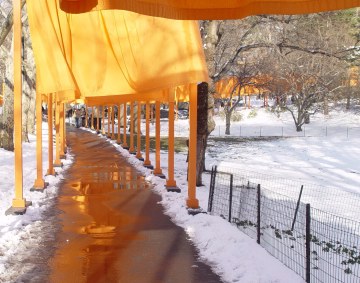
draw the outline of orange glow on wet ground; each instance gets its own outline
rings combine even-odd
[[[113,282],[138,283],[167,282],[171,283],[206,282],[221,282],[220,278],[212,272],[208,266],[198,261],[195,249],[188,240],[184,231],[172,223],[169,218],[162,213],[162,207],[159,203],[160,197],[151,191],[150,186],[125,160],[113,146],[95,135],[81,130],[70,130],[67,136],[70,148],[75,157],[74,164],[65,174],[65,179],[61,185],[61,190],[58,200],[58,209],[64,212],[59,215],[63,227],[57,236],[57,250],[54,257],[50,261],[50,282]]]

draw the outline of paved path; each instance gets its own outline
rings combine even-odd
[[[67,136],[68,143],[75,158],[73,165],[65,174],[65,179],[61,186],[61,190],[57,206],[62,212],[59,217],[63,226],[57,237],[57,249],[55,255],[50,261],[50,275],[49,282],[73,283],[84,282],[95,283],[99,282],[146,283],[159,283],[163,282],[174,283],[203,283],[222,282],[220,278],[212,272],[209,266],[197,260],[198,256],[196,250],[189,241],[183,229],[173,224],[168,217],[162,213],[162,207],[159,203],[160,197],[151,191],[150,186],[125,160],[115,148],[104,140],[91,133],[81,130],[69,129]]]

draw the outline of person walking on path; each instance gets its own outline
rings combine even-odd
[[[77,108],[75,111],[75,120],[76,128],[79,128],[80,126],[81,117],[81,113],[80,109]]]

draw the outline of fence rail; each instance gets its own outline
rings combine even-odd
[[[360,127],[356,127],[332,126],[320,126],[304,125],[301,132],[297,132],[295,129],[295,126],[291,127],[273,126],[255,126],[233,125],[230,128],[230,135],[225,135],[225,131],[226,127],[223,125],[217,125],[214,130],[211,134],[211,136],[225,137],[332,137],[353,138],[360,137]]]
[[[210,186],[208,210],[211,214],[220,216],[237,226],[240,230],[253,238],[271,254],[297,273],[308,282],[360,282],[360,223],[311,207],[308,203],[306,204],[297,199],[267,189],[259,183],[250,182],[246,176],[219,171],[215,165],[212,170]]]

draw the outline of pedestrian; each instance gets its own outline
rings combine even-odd
[[[76,128],[79,128],[81,124],[80,125],[81,113],[80,109],[76,109],[75,112],[75,120]]]

